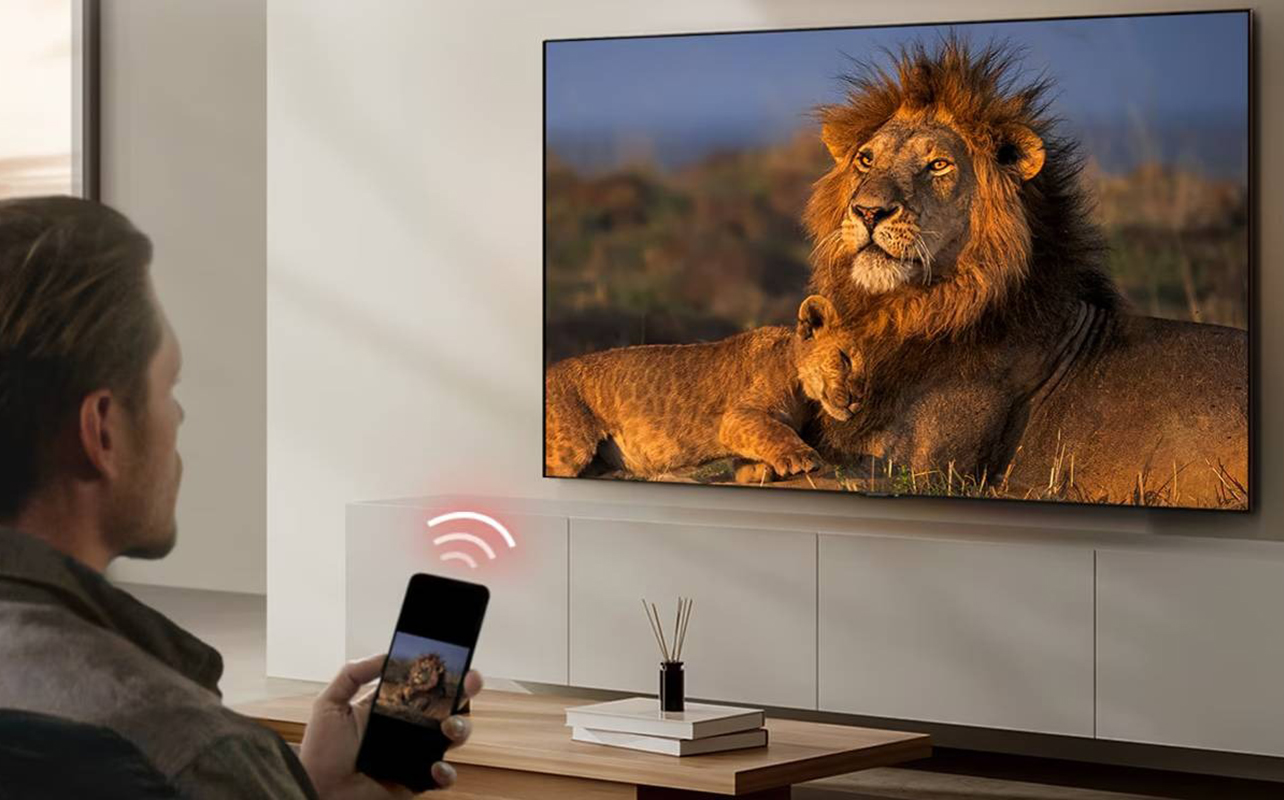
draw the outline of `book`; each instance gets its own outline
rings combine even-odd
[[[686,756],[765,746],[768,741],[768,731],[764,728],[696,739],[678,739],[592,729],[575,726],[572,735],[572,740],[676,756]]]
[[[687,702],[683,712],[661,712],[658,699],[644,696],[594,704],[566,708],[567,726],[607,731],[691,740],[761,728],[764,723],[764,711],[756,709]]]

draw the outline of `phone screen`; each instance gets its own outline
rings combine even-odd
[[[358,770],[377,779],[397,782],[417,792],[436,787],[431,775],[431,765],[442,758],[449,743],[439,725],[456,711],[460,703],[463,680],[469,668],[489,593],[484,586],[427,575],[416,575],[411,579],[372,706],[357,763]]]
[[[471,648],[398,631],[394,637],[390,653],[386,661],[372,713],[398,719],[421,726],[435,726],[452,714],[471,654]]]

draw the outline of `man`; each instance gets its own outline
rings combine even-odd
[[[172,394],[182,362],[177,340],[155,297],[149,274],[151,243],[125,217],[105,206],[67,196],[0,201],[0,708],[47,714],[110,729],[130,743],[181,793],[198,798],[373,798],[411,796],[405,788],[385,786],[353,771],[371,697],[356,695],[380,670],[382,655],[347,664],[317,701],[298,758],[276,735],[223,707],[217,689],[223,665],[219,653],[105,580],[102,573],[116,557],[162,558],[176,543],[175,504],[183,466],[175,445],[184,412]],[[456,744],[467,739],[468,721],[452,716],[441,727]],[[432,767],[437,782],[449,786],[455,778],[452,767],[440,762]],[[469,696],[481,689],[475,671],[464,682]]]

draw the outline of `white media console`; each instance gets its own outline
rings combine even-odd
[[[350,658],[385,649],[408,575],[423,571],[487,583],[493,598],[474,663],[490,675],[548,684],[655,693],[657,649],[639,605],[643,595],[672,613],[678,593],[696,598],[685,654],[688,694],[693,698],[1258,755],[1284,756],[1284,543],[1141,534],[1081,533],[988,526],[556,501],[479,498],[464,501],[428,497],[347,505],[346,647]],[[476,570],[459,560],[443,561],[432,539],[450,529],[481,534],[498,554],[492,562],[475,548]],[[491,514],[514,532],[516,549],[472,523],[426,527],[428,519],[463,507]]]

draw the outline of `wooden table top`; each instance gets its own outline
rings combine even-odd
[[[765,724],[769,731],[769,746],[722,753],[677,757],[572,741],[570,728],[565,725],[565,708],[593,702],[579,698],[485,690],[472,700],[473,732],[467,744],[450,752],[449,761],[461,764],[731,795],[759,791],[863,769],[908,762],[931,755],[929,735],[768,718]],[[302,695],[240,705],[235,710],[277,731],[286,741],[299,742],[309,716],[314,695]]]

